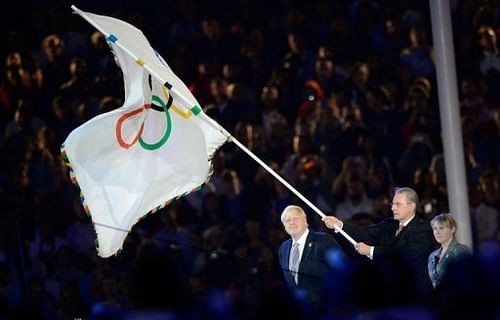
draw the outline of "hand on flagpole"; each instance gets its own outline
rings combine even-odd
[[[369,259],[371,255],[371,250],[372,246],[370,246],[363,242],[359,242],[354,246],[356,251],[361,255],[367,256]]]
[[[343,226],[343,222],[337,218],[333,216],[329,216],[323,215],[322,220],[329,229],[334,229],[336,233],[337,232],[344,236],[353,246],[357,246],[357,242],[344,231],[342,230]]]
[[[333,216],[324,216],[322,219],[322,220],[329,229],[338,229],[336,228],[342,229],[343,225],[342,221]]]

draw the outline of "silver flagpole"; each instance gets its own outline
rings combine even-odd
[[[449,206],[452,214],[456,217],[459,231],[457,235],[459,241],[473,250],[467,188],[465,172],[463,145],[457,87],[454,50],[451,23],[449,0],[429,0],[431,15],[434,52],[435,50],[437,82],[442,130],[446,176]]]

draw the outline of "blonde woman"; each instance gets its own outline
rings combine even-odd
[[[439,243],[440,247],[429,255],[428,264],[428,271],[433,287],[436,288],[441,282],[449,264],[470,254],[470,251],[468,247],[458,242],[455,237],[457,229],[456,221],[450,213],[444,213],[435,216],[430,222],[435,240]]]

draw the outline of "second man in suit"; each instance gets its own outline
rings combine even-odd
[[[333,229],[335,225],[339,227],[354,238],[357,242],[355,248],[358,253],[367,257],[373,260],[382,259],[391,259],[394,255],[398,255],[403,258],[414,273],[417,286],[424,297],[433,290],[427,272],[427,262],[429,254],[434,250],[435,244],[432,231],[428,222],[423,219],[416,216],[416,212],[418,205],[418,194],[411,188],[404,187],[396,189],[391,206],[393,214],[393,219],[389,219],[377,224],[364,227],[360,227],[344,223],[335,217],[329,215],[323,219],[327,227]]]

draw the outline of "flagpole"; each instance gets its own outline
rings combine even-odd
[[[202,112],[199,114],[203,115],[203,119],[220,131],[225,135],[242,150],[246,153],[274,177],[280,181],[285,186],[312,209],[321,217],[327,216],[318,208],[265,163],[236,139],[227,132],[222,126]],[[71,8],[104,35],[105,35],[106,39],[122,49],[127,54],[134,59],[137,63],[151,74],[155,78],[164,84],[165,87],[171,92],[173,96],[176,96],[185,102],[189,105],[193,104],[185,96],[153,70],[150,67],[147,63],[137,56],[127,48],[122,45],[118,39],[95,24],[83,11],[72,5]],[[355,245],[356,241],[340,228],[335,225],[335,230],[346,238],[351,244]]]
[[[235,144],[261,166],[269,173],[286,187],[300,199],[305,203],[312,209],[321,217],[324,218],[326,215],[315,205],[290,184],[283,178],[274,170],[258,157],[250,150],[233,136],[228,133],[223,127],[214,120],[202,112],[203,119],[209,123],[216,128],[223,131],[227,135],[229,136],[229,140]],[[356,245],[357,242],[349,235],[346,232],[336,225],[334,225],[335,231],[339,233],[347,239],[352,245]],[[179,94],[179,97],[187,101],[183,96]]]
[[[223,131],[223,133],[229,136],[229,140],[235,144],[261,166],[269,173],[286,187],[300,199],[305,203],[322,218],[326,216],[321,210],[303,195],[283,178],[274,170],[258,157],[250,150],[233,136],[228,133],[223,127],[214,120],[202,112],[203,119],[213,126],[217,129]],[[339,233],[347,239],[352,245],[356,245],[357,242],[349,235],[343,230],[336,225],[334,225],[335,231]],[[178,93],[178,97],[186,101],[188,100],[182,95]]]
[[[231,135],[230,140],[246,153],[254,160],[265,169],[274,177],[278,180],[291,191],[300,199],[305,203],[318,214],[322,218],[326,216],[322,211],[304,196],[284,179],[264,162],[259,158],[252,152],[236,139]],[[336,225],[334,225],[335,230],[339,233],[343,235],[351,244],[355,245],[356,241],[344,231]]]

